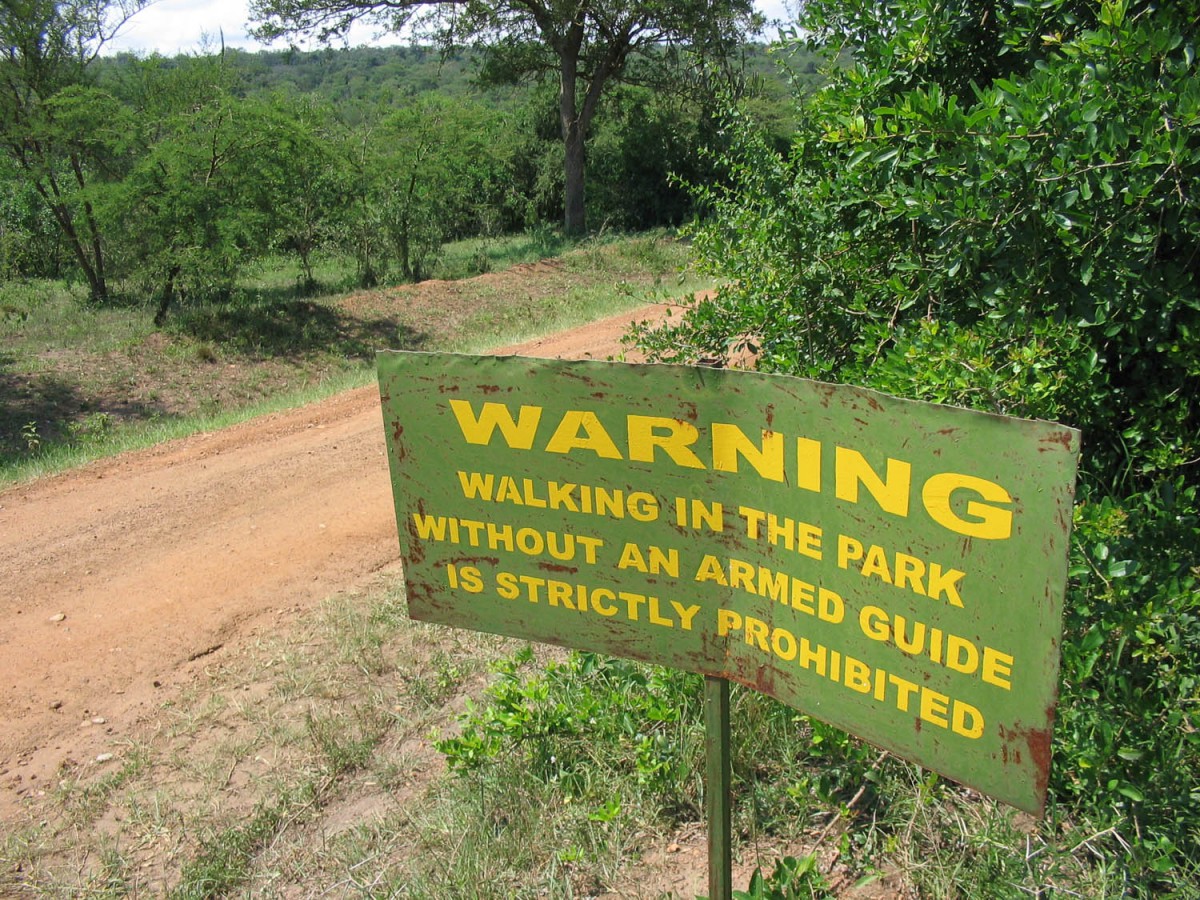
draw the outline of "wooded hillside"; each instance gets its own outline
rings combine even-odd
[[[557,134],[554,85],[535,81],[487,88],[480,83],[480,57],[471,52],[443,54],[429,47],[357,48],[306,53],[229,51],[212,56],[84,58],[45,41],[36,52],[13,52],[1,63],[7,72],[0,163],[0,277],[81,278],[96,303],[122,298],[155,305],[160,322],[178,299],[227,297],[240,272],[256,260],[280,254],[296,258],[311,284],[315,258],[335,254],[353,259],[361,285],[426,277],[444,241],[559,225],[563,214],[562,144]],[[761,45],[747,45],[734,66],[721,76],[681,64],[676,89],[666,93],[628,83],[610,91],[588,141],[588,212],[597,228],[627,230],[679,224],[694,214],[694,199],[685,184],[711,184],[721,176],[714,153],[724,140],[721,99],[735,96],[755,106],[782,131],[790,120],[785,73]],[[798,79],[818,80],[814,55],[801,61]]]

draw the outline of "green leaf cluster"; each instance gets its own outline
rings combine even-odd
[[[800,857],[785,857],[777,861],[773,871],[764,877],[761,868],[755,869],[746,891],[733,891],[733,900],[813,900],[817,898],[832,897],[827,880],[820,874],[815,855]]]
[[[594,804],[593,819],[613,818],[620,810],[612,794],[614,784],[627,783],[648,803],[671,816],[699,815],[700,787],[697,773],[703,769],[703,730],[700,724],[701,678],[588,653],[571,653],[564,663],[552,663],[532,675],[522,671],[533,655],[527,650],[497,665],[498,679],[486,689],[483,705],[471,705],[461,720],[461,733],[436,744],[452,771],[476,771],[501,761],[516,762],[516,770],[557,787],[570,799]]]

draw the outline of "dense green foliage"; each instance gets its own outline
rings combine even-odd
[[[1084,452],[1075,521],[1052,791],[1057,814],[1112,827],[1113,848],[1129,847],[1128,890],[1150,893],[1196,878],[1200,840],[1200,331],[1200,76],[1196,59],[1197,4],[1066,0],[971,2],[820,0],[807,5],[804,24],[813,41],[851,54],[852,62],[803,104],[788,152],[779,155],[749,119],[735,119],[730,184],[698,191],[713,215],[695,234],[702,259],[728,284],[673,332],[646,338],[665,357],[709,355],[748,341],[759,348],[761,368],[871,386],[894,394],[1065,422],[1083,429]]]
[[[553,92],[535,85],[487,89],[476,84],[482,59],[473,53],[443,55],[428,47],[361,48],[313,53],[230,53],[171,58],[51,56],[36,23],[10,23],[12,50],[0,63],[7,75],[5,101],[13,111],[0,130],[8,152],[0,156],[0,277],[82,279],[97,303],[117,298],[155,304],[159,321],[181,300],[221,300],[248,266],[280,254],[292,254],[303,270],[302,287],[315,288],[315,267],[322,258],[351,258],[364,285],[427,277],[445,241],[510,233],[559,221],[563,214],[563,152]],[[606,95],[588,146],[593,173],[587,215],[600,226],[625,230],[679,224],[694,212],[694,200],[673,176],[710,184],[719,171],[697,150],[718,145],[714,101],[699,82],[666,94],[631,85]],[[783,119],[782,78],[774,77],[763,48],[750,46],[741,54],[742,88],[779,121]],[[25,33],[42,50],[30,51],[17,41]]]
[[[0,182],[0,195],[9,194],[0,207],[22,218],[14,202],[26,197],[35,198],[46,211],[94,299],[102,301],[108,298],[106,251],[94,194],[120,175],[125,160],[120,138],[122,125],[118,107],[111,97],[92,88],[86,73],[96,51],[125,17],[140,7],[141,0],[20,0],[0,6],[0,149],[7,164],[0,174],[17,179],[17,188]],[[10,224],[0,223],[4,246],[22,240],[22,234],[9,238]]]

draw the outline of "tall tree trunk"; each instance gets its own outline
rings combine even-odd
[[[306,294],[314,293],[317,283],[313,271],[311,258],[313,250],[312,244],[305,238],[301,238],[298,243],[297,251],[301,262],[304,275],[303,287]]]
[[[586,139],[605,86],[623,66],[632,39],[628,33],[613,42],[604,57],[590,74],[580,98],[579,63],[584,34],[582,20],[577,20],[569,29],[563,40],[554,44],[560,63],[560,118],[565,154],[564,168],[565,196],[564,228],[567,235],[575,237],[586,234],[585,175]]]
[[[100,232],[90,200],[84,199],[83,203],[84,217],[90,234],[91,256],[91,265],[100,294],[95,298],[101,302],[106,301],[108,297],[104,252],[100,236]],[[76,154],[72,153],[70,157],[70,163],[78,185],[82,192],[86,187],[86,183],[81,162]]]
[[[576,120],[564,136],[565,160],[564,174],[565,178],[565,205],[564,228],[567,235],[574,237],[582,236],[586,231],[585,188],[585,150],[583,130]]]
[[[397,240],[402,276],[409,281],[416,281],[411,262],[411,255],[409,225],[407,215],[401,222]]]
[[[585,192],[585,125],[577,111],[578,57],[578,41],[573,46],[574,52],[560,52],[560,123],[565,152],[564,173],[565,186],[564,207],[564,230],[567,235],[573,237],[582,236],[586,231]]]
[[[404,204],[400,219],[399,248],[402,273],[407,280],[413,281],[418,280],[411,261],[411,225],[418,172],[422,154],[418,153],[418,157],[411,170],[406,193],[404,199]]]
[[[154,318],[155,327],[162,327],[165,323],[168,310],[173,300],[175,292],[175,282],[182,269],[179,265],[174,265],[169,271],[161,293],[159,305]]]

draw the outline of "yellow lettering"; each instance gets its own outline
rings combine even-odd
[[[865,636],[876,641],[885,642],[890,639],[890,630],[887,613],[878,607],[869,605],[863,607],[859,615],[859,625]]]
[[[761,433],[761,445],[754,444],[738,426],[724,423],[713,423],[711,428],[713,468],[718,471],[737,472],[739,457],[745,458],[762,478],[779,482],[785,481],[784,452],[784,435],[763,429]]]
[[[864,550],[862,543],[855,539],[846,535],[839,535],[838,542],[838,566],[843,569],[847,568],[850,562],[862,558]]]
[[[1012,504],[1012,497],[1003,487],[985,479],[958,473],[949,472],[932,475],[925,483],[922,493],[923,503],[931,518],[947,529],[971,537],[999,540],[1009,539],[1012,528],[1012,511],[993,504]],[[961,517],[953,508],[952,499],[956,491],[969,491],[979,496],[980,500],[970,499],[965,503],[965,514],[971,518]]]
[[[818,441],[808,438],[797,438],[797,461],[796,484],[797,488],[819,493],[822,487],[821,476],[821,464],[822,460],[821,445]]]
[[[768,626],[766,622],[753,617],[745,617],[745,640],[747,644],[757,643],[760,649],[765,652],[769,650],[767,641],[768,631]]]
[[[885,477],[881,479],[859,451],[837,446],[835,450],[835,494],[837,498],[853,503],[859,502],[859,485],[864,486],[884,511],[903,517],[908,516],[911,475],[911,464],[892,458],[887,459]]]
[[[923,622],[915,621],[911,622],[911,635],[908,627],[910,623],[904,616],[897,614],[894,619],[894,637],[897,648],[910,655],[917,655],[923,653],[925,645],[926,627]]]
[[[798,650],[796,639],[789,631],[777,627],[772,630],[771,641],[772,652],[778,657],[786,661],[790,661],[796,657]]]
[[[674,627],[673,621],[660,615],[660,602],[658,597],[650,596],[648,599],[648,618],[651,624],[667,627]]]
[[[871,689],[871,682],[870,678],[871,668],[865,663],[853,657],[846,656],[844,662],[844,685],[860,693],[869,693]]]
[[[729,562],[729,587],[754,593],[756,588],[754,578],[757,569],[750,563],[732,558]]]
[[[657,519],[659,510],[657,497],[646,492],[638,491],[630,494],[628,498],[629,514],[634,520],[642,522],[651,522]]]
[[[484,588],[484,584],[481,572],[477,567],[471,566],[463,566],[458,572],[461,585],[464,590],[469,593],[476,594],[481,593]]]
[[[453,398],[449,403],[464,438],[469,444],[488,445],[498,427],[504,441],[510,448],[528,450],[532,447],[542,412],[542,407],[521,405],[516,421],[506,405],[487,401],[482,405],[480,413],[476,418],[470,402]]]
[[[704,464],[690,447],[699,439],[699,431],[695,426],[687,422],[671,418],[630,415],[627,419],[629,458],[634,461],[653,463],[656,448],[661,448],[675,464],[682,467],[704,469]]]
[[[652,544],[649,548],[649,570],[651,574],[663,574],[675,578],[679,578],[679,565],[680,559],[678,550],[671,548],[664,550]]]
[[[706,554],[701,561],[694,579],[698,582],[712,581],[722,586],[728,585],[723,567],[720,560],[712,554]]]
[[[798,579],[791,578],[791,603],[792,607],[813,616],[816,611],[814,606],[816,586]],[[786,592],[786,582],[784,586]]]
[[[845,611],[843,598],[835,592],[821,587],[819,593],[819,606],[818,617],[822,620],[834,624],[843,622]]]
[[[680,626],[682,630],[690,631],[692,627],[692,621],[701,608],[699,604],[690,605],[685,607],[677,601],[672,600],[670,602],[680,620]]]
[[[800,638],[799,663],[804,669],[813,669],[822,677],[826,677],[827,651],[824,645],[811,643],[808,638]]]
[[[949,697],[925,687],[921,692],[920,701],[920,718],[940,727],[945,728],[949,727],[949,722],[946,717],[949,706]]]
[[[985,682],[1006,690],[1011,690],[1011,677],[1013,661],[1012,655],[984,646],[983,653],[981,679]]]
[[[912,590],[918,594],[925,595],[925,592],[922,579],[925,572],[925,564],[921,559],[897,551],[895,562],[896,570],[894,583],[896,587],[903,588],[911,582]]]
[[[947,602],[954,606],[962,608],[963,602],[957,586],[966,573],[956,569],[943,570],[939,564],[931,563],[929,569],[929,585],[928,596],[933,599],[938,599],[944,594]]]
[[[972,739],[977,739],[982,736],[984,729],[984,720],[980,711],[975,707],[962,701],[955,701],[953,708],[951,728],[957,734]]]
[[[468,473],[463,471],[458,471],[457,474],[464,497],[468,499],[477,499],[490,500],[493,489],[494,476],[490,474],[485,475],[475,472]]]
[[[902,711],[907,712],[909,708],[909,701],[912,694],[920,689],[918,685],[911,681],[893,673],[888,675],[889,683],[896,687],[897,691],[896,707]]]
[[[717,632],[718,636],[725,636],[732,632],[740,629],[742,622],[742,618],[740,614],[734,611],[723,608],[719,608],[717,618]]]
[[[571,599],[574,592],[572,585],[566,582],[558,581],[550,581],[547,585],[547,599],[550,606],[562,606],[567,609],[577,610]],[[586,593],[579,607],[580,611],[586,611]]]
[[[892,579],[888,565],[886,551],[878,545],[872,544],[867,552],[866,557],[859,573],[865,577],[875,576],[890,584]]]
[[[546,452],[566,454],[576,449],[593,450],[600,458],[611,459],[622,459],[621,454],[595,413],[588,411],[567,410],[545,448]]]
[[[643,573],[648,573],[649,569],[644,557],[638,545],[632,542],[627,542],[622,551],[620,559],[618,563],[618,569],[634,569]]]
[[[591,605],[594,610],[601,615],[607,617],[614,616],[618,611],[618,607],[611,602],[616,599],[616,595],[611,590],[605,589],[597,589],[592,592],[591,599]]]
[[[496,586],[497,594],[504,599],[515,599],[521,595],[516,576],[512,573],[508,572],[499,572],[496,577]]]
[[[946,636],[946,667],[964,674],[973,674],[979,666],[979,655],[976,646],[970,640],[951,634]]]

